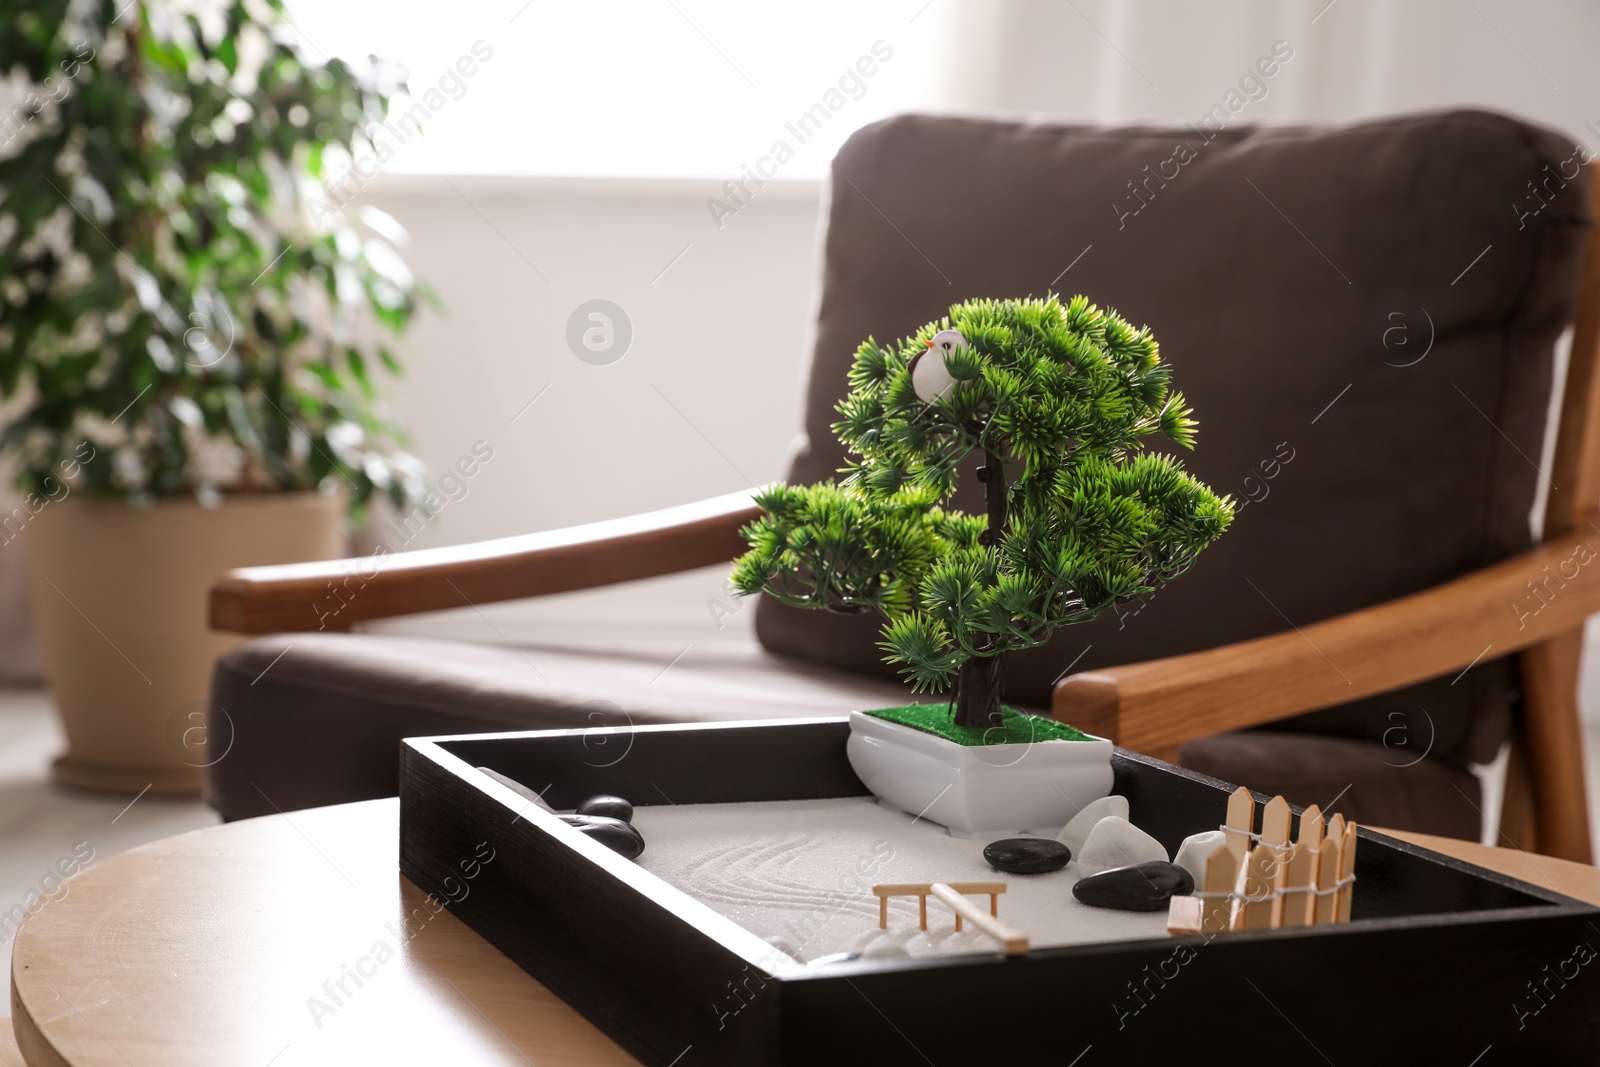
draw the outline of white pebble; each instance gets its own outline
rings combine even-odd
[[[1074,860],[1078,858],[1085,842],[1094,826],[1103,818],[1116,817],[1127,820],[1129,816],[1129,806],[1126,797],[1113,794],[1095,800],[1080,810],[1058,835],[1057,839],[1068,847]]]
[[[1227,837],[1223,830],[1209,830],[1189,836],[1182,842],[1174,860],[1175,864],[1187,870],[1193,876],[1196,886],[1203,886],[1205,862],[1211,854]]]
[[[909,955],[906,947],[899,940],[888,934],[884,934],[872,940],[861,951],[860,958],[866,959],[898,957],[904,957]]]
[[[1074,857],[1077,864],[1080,878],[1108,869],[1153,861],[1167,861],[1168,854],[1158,841],[1121,817],[1111,816],[1098,821],[1083,844],[1082,852]]]

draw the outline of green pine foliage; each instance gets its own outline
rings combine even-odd
[[[1078,296],[1068,302],[1046,299],[968,301],[952,306],[947,317],[890,346],[869,339],[858,349],[834,429],[851,454],[839,484],[771,485],[755,496],[764,514],[743,531],[751,549],[736,561],[732,582],[745,595],[763,591],[792,606],[851,612],[872,608],[888,619],[880,645],[918,691],[943,690],[969,658],[1037,647],[1058,627],[1091,620],[1117,600],[1144,594],[1186,571],[1231,522],[1234,504],[1188,474],[1176,457],[1145,450],[1146,439],[1158,432],[1173,444],[1192,449],[1196,425],[1150,332]],[[960,463],[976,449],[1004,459],[1009,519],[997,545],[979,541],[989,519],[943,507],[955,490]],[[945,359],[954,384],[930,404],[917,397],[909,365],[941,329],[957,329],[969,343]]]

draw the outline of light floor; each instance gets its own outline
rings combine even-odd
[[[198,799],[173,799],[146,795],[131,802],[128,796],[104,796],[59,787],[50,780],[49,763],[65,744],[46,693],[35,690],[0,690],[0,962],[5,974],[0,1016],[9,1016],[10,927],[4,914],[38,888],[59,862],[92,848],[95,861],[146,842],[217,823],[219,819]],[[1583,686],[1587,739],[1587,763],[1590,777],[1591,825],[1600,831],[1600,656],[1590,655]]]
[[[13,927],[6,914],[26,900],[29,892],[52,891],[51,877],[60,861],[92,853],[95,861],[146,842],[219,822],[218,817],[197,798],[175,799],[146,795],[134,801],[127,795],[100,795],[56,786],[49,777],[50,760],[65,747],[48,695],[38,690],[0,690],[0,960],[5,972],[0,1014],[10,1015],[10,964]]]

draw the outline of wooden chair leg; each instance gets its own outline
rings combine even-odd
[[[1523,728],[1534,803],[1536,845],[1545,854],[1582,863],[1593,862],[1584,771],[1584,738],[1577,707],[1577,685],[1584,633],[1580,627],[1522,651],[1519,656],[1523,710]]]
[[[1497,838],[1491,843],[1497,847],[1515,848],[1526,852],[1539,851],[1535,830],[1536,820],[1531,771],[1528,765],[1527,742],[1519,723],[1517,732],[1511,739],[1506,767],[1503,797]]]

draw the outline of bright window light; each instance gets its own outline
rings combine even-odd
[[[390,112],[404,116],[376,135],[392,153],[381,165],[389,173],[418,173],[727,178],[769,156],[765,167],[781,178],[820,178],[839,144],[856,128],[891,114],[939,106],[952,0],[825,0],[784,5],[713,0],[290,0],[288,14],[312,59],[337,55],[362,65],[372,53],[406,68],[411,93]]]

